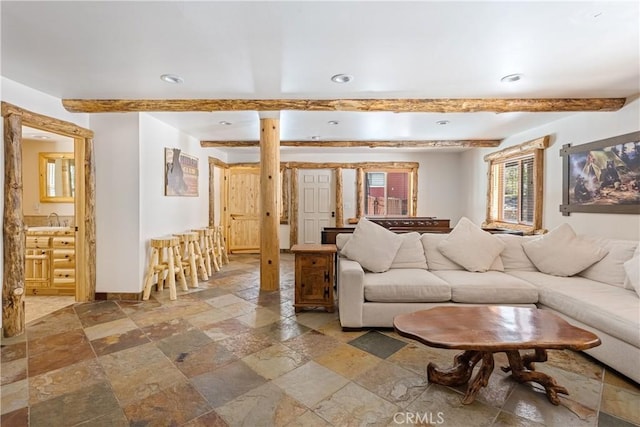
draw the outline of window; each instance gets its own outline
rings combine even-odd
[[[497,227],[521,230],[527,232],[533,232],[542,228],[543,184],[543,170],[544,150],[548,145],[548,137],[544,137],[505,149],[485,156],[485,161],[489,161],[489,187],[487,205],[487,217],[484,226],[491,228]]]
[[[502,162],[496,162],[491,166],[493,179],[492,186],[492,193],[496,194],[492,207],[491,218],[504,222],[518,224],[533,225],[534,211],[534,189],[533,170],[534,158],[533,154],[519,159]]]
[[[365,197],[364,212],[365,216],[409,216],[410,173],[406,171],[369,171],[365,173],[365,184],[364,199]]]

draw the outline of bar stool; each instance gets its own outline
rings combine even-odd
[[[217,259],[219,265],[228,264],[229,260],[227,255],[225,242],[224,237],[222,231],[223,230],[222,226],[213,226],[214,234],[214,246],[215,252]]]
[[[159,291],[163,290],[165,280],[168,279],[171,300],[177,300],[175,277],[177,272],[182,290],[188,290],[184,273],[181,264],[181,260],[179,240],[176,236],[163,236],[165,237],[154,238],[150,240],[151,254],[147,272],[145,276],[144,285],[143,299],[148,301],[153,283],[153,278],[157,273],[157,286]]]
[[[213,230],[208,227],[204,227],[191,230],[198,233],[200,249],[204,258],[205,267],[207,272],[208,276],[212,276],[212,269],[216,272],[220,270],[217,260],[214,253],[213,244]]]
[[[184,232],[182,233],[174,233],[180,240],[182,259],[182,268],[188,268],[191,280],[191,288],[198,288],[198,273],[203,281],[208,280],[208,277],[202,254],[200,249],[198,232]]]

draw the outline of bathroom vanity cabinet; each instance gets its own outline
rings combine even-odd
[[[25,270],[25,279],[27,295],[75,295],[76,282],[75,277],[75,233],[72,228],[56,227],[35,227],[27,230],[26,237]]]

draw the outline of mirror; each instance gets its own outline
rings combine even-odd
[[[46,203],[73,202],[75,193],[75,166],[74,153],[56,152],[50,153],[39,153],[40,196],[40,201]]]

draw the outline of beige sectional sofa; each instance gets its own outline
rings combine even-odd
[[[443,305],[507,305],[533,307],[552,311],[573,324],[596,333],[603,344],[585,352],[640,384],[640,298],[633,285],[638,286],[638,241],[596,238],[575,235],[570,244],[557,237],[564,232],[564,239],[572,233],[566,227],[560,232],[553,231],[543,236],[492,235],[488,245],[483,241],[457,246],[484,254],[487,271],[469,271],[470,264],[464,260],[465,268],[444,255],[449,234],[409,233],[402,235],[400,245],[383,240],[380,247],[369,239],[360,246],[370,251],[381,250],[396,254],[388,268],[378,268],[381,256],[373,254],[374,263],[365,258],[366,250],[354,255],[351,240],[358,237],[357,232],[336,236],[340,255],[338,261],[338,298],[340,321],[343,328],[392,327],[396,315]],[[499,255],[490,263],[486,262],[492,256],[490,247],[498,240]],[[595,262],[583,261],[578,257],[599,259]],[[458,241],[464,242],[465,234],[457,233]],[[553,274],[540,272],[536,263]],[[484,270],[471,262],[471,269]],[[369,269],[385,270],[376,273]]]

